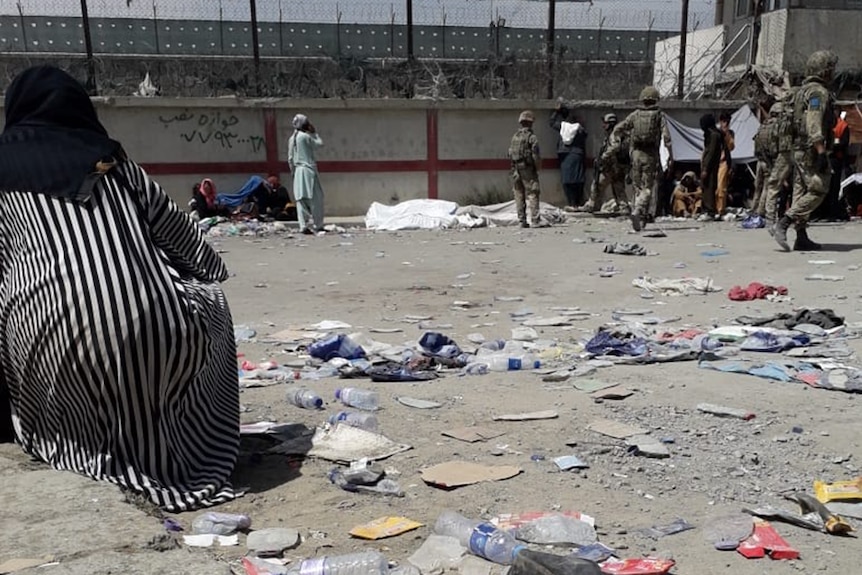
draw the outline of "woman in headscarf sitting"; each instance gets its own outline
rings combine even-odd
[[[156,504],[172,512],[228,501],[237,495],[229,483],[239,444],[239,409],[235,346],[231,315],[219,283],[229,276],[224,264],[193,222],[105,131],[84,88],[67,73],[48,66],[26,69],[9,85],[5,100],[6,126],[0,138],[0,278],[0,433],[20,444],[24,451],[57,469],[71,471],[142,493]]]
[[[217,216],[226,216],[230,215],[230,211],[219,203],[214,182],[210,178],[205,178],[198,184],[196,184],[193,190],[193,197],[192,208],[200,219]]]

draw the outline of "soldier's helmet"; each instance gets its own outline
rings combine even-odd
[[[612,113],[607,113],[609,114],[604,115],[603,120],[604,123],[612,124],[617,123],[618,120],[616,114]]]
[[[784,111],[784,104],[781,102],[775,102],[772,106],[769,111],[770,116],[777,116],[781,115]]]
[[[640,96],[640,100],[644,102],[658,102],[660,96],[658,91],[655,87],[651,86],[647,86],[641,91]]]
[[[535,117],[532,111],[528,110],[524,110],[526,111],[522,111],[519,117],[519,122],[531,122],[531,123],[535,122]]]
[[[838,60],[837,54],[829,50],[818,50],[811,54],[808,59],[806,65],[806,76],[812,76],[824,78],[834,73]]]

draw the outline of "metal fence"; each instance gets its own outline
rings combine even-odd
[[[537,57],[547,53],[548,0],[397,0],[396,4],[383,0],[125,0],[0,0],[0,50],[6,53],[86,54],[86,31],[91,36],[93,54],[165,56],[207,56],[417,58],[473,59],[494,56]],[[590,60],[642,61],[651,59],[655,41],[679,30],[679,16],[660,0],[603,0],[599,8],[591,3],[557,0],[555,19],[555,54],[563,59]],[[707,25],[707,11],[700,9],[692,19],[692,29]],[[81,13],[86,5],[89,19]]]

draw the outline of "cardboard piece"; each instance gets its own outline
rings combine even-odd
[[[502,432],[474,426],[475,427],[466,427],[443,431],[442,435],[463,441],[472,443],[489,440],[505,434]]]
[[[522,472],[521,468],[514,466],[488,466],[470,462],[456,461],[451,461],[423,469],[420,473],[422,478],[426,483],[445,488],[453,488],[483,482],[504,480],[516,476]]]
[[[771,558],[775,560],[785,559],[790,560],[798,559],[800,555],[799,551],[791,547],[768,522],[764,521],[756,520],[754,524],[754,532],[750,537],[739,544],[737,550],[740,554],[749,559],[762,558],[768,553]]]
[[[541,511],[537,512],[524,512],[512,514],[501,514],[491,520],[491,523],[503,530],[508,531],[515,529],[523,525],[551,515],[560,515],[584,522],[594,527],[595,525],[595,519],[588,515],[574,511],[560,511],[550,512]]]
[[[666,458],[670,457],[670,451],[660,440],[652,436],[640,434],[626,438],[626,444],[631,447],[635,447],[635,454],[651,458]]]
[[[613,420],[603,419],[597,419],[590,423],[586,428],[597,433],[618,439],[623,439],[637,435],[645,435],[649,431]]]
[[[405,517],[383,517],[353,528],[349,533],[351,536],[363,539],[374,540],[396,536],[423,526],[423,524],[409,519]]]
[[[584,378],[582,379],[576,379],[574,383],[574,387],[579,390],[584,392],[591,393],[613,387],[617,386],[617,384],[610,382],[606,382],[598,380]]]
[[[47,563],[53,562],[53,558],[47,557],[41,559],[33,558],[16,558],[7,560],[0,564],[0,574],[9,574],[27,569],[38,567]]]
[[[514,414],[505,414],[492,417],[494,421],[526,421],[533,420],[554,419],[558,417],[558,412],[551,410],[547,410],[543,411]]]
[[[619,385],[616,385],[612,387],[594,392],[590,395],[595,399],[608,400],[621,400],[631,396],[634,392],[623,386]]]
[[[397,397],[397,401],[403,405],[418,409],[432,409],[441,407],[443,405],[437,402],[403,396]]]
[[[575,455],[556,457],[553,461],[561,471],[566,471],[574,469],[584,469],[589,468],[589,464],[581,460]]]

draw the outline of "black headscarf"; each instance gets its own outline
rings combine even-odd
[[[704,138],[704,145],[706,146],[708,143],[710,132],[717,130],[716,125],[715,116],[711,113],[707,113],[702,115],[700,119],[700,126],[703,132]]]
[[[5,92],[5,128],[0,137],[0,190],[41,193],[82,202],[88,198],[96,181],[104,174],[104,165],[121,159],[124,155],[120,144],[110,138],[98,119],[94,107],[82,85],[64,71],[50,66],[30,67],[17,76]],[[100,171],[95,167],[99,162],[103,162]]]

